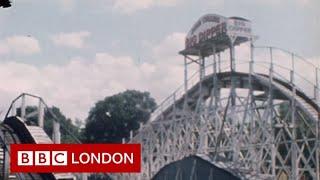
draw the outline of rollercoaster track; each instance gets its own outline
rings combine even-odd
[[[18,117],[9,117],[8,119],[7,117],[3,123],[11,127],[18,136],[19,137],[22,144],[39,144],[43,143],[50,144],[53,142],[47,137],[47,135],[40,132],[38,131],[40,130],[43,132],[40,127],[34,126],[27,126],[23,121],[23,120]]]
[[[316,102],[308,97],[302,90],[298,89],[297,88],[296,94],[300,97],[302,98],[315,109],[318,109],[319,112],[319,107]],[[293,89],[292,85],[291,85],[288,83],[276,78],[273,78],[274,81],[284,86],[289,90],[292,90]],[[260,74],[258,75],[263,76],[268,78],[270,77],[264,74]]]
[[[267,74],[235,72],[222,72],[205,76],[192,86],[181,96],[173,101],[165,99],[172,104],[164,104],[153,120],[141,127],[138,134],[131,139],[130,143],[142,143],[144,161],[140,178],[145,179],[151,178],[164,166],[180,160],[186,157],[205,152],[210,162],[214,164],[221,163],[228,169],[235,169],[239,172],[248,172],[238,176],[247,179],[255,179],[263,176],[267,179],[277,179],[283,176],[293,176],[294,171],[287,167],[294,157],[294,153],[298,154],[296,177],[305,178],[316,178],[317,161],[318,141],[319,107],[315,99],[310,98],[299,86],[276,76],[271,77]],[[219,91],[230,89],[233,85],[236,90],[237,102],[234,110],[225,104],[227,94],[223,94],[223,99],[218,94],[217,114],[211,104],[215,89]],[[291,109],[281,116],[280,112],[281,104],[289,104]],[[236,122],[243,122],[245,127],[235,127],[230,119],[234,118]],[[249,90],[253,91],[252,98],[253,104],[249,106]],[[296,125],[292,123],[292,110],[294,111]],[[212,143],[202,146],[204,136],[208,138],[206,143]],[[234,160],[232,154],[236,154],[239,160]],[[279,102],[271,105],[269,103],[274,101]],[[252,112],[251,118],[245,117]],[[247,122],[253,122],[254,128]],[[252,178],[245,178],[249,173]],[[217,159],[211,154],[217,154]],[[247,110],[248,106],[254,111]],[[209,123],[203,127],[202,123]],[[224,125],[225,119],[229,120]],[[295,147],[291,144],[295,141]],[[273,175],[270,169],[274,169]],[[244,90],[242,95],[240,89]]]
[[[156,121],[163,119],[168,119],[163,117],[172,113],[174,106],[182,107],[187,95],[191,102],[188,104],[191,108],[196,106],[196,101],[193,99],[198,99],[200,93],[204,99],[208,98],[214,85],[213,84],[213,74],[212,74],[205,77],[202,82],[199,82],[189,89],[185,95],[184,95],[173,104],[163,111],[162,115],[157,117]],[[263,82],[262,76],[263,77],[269,80],[269,76],[264,74],[253,74],[253,81],[252,85],[253,89],[259,91],[263,91],[269,88],[267,83]],[[248,88],[249,84],[249,74],[247,73],[235,72],[233,75],[238,83],[236,83],[236,88]],[[229,87],[231,83],[230,78],[231,80],[232,72],[224,72],[216,74],[219,84],[219,88],[225,88]],[[314,112],[319,112],[319,107],[314,100],[310,99],[304,92],[299,89],[296,89],[296,95],[305,101],[309,105],[312,107]],[[279,92],[274,94],[277,96],[275,98],[283,99],[284,98],[290,99],[290,94],[285,93],[283,89],[279,88],[274,84],[275,89],[273,90]],[[288,91],[292,91],[293,88],[292,85],[277,78],[273,78],[274,82],[281,85],[287,89]],[[316,121],[318,120],[318,115],[313,113],[309,113],[309,117]],[[200,85],[208,91],[199,93]],[[305,108],[301,106],[300,108]]]
[[[4,131],[0,131],[0,142],[3,147],[0,152],[0,166],[4,167],[0,173],[0,180],[2,176],[3,177],[8,177],[4,179],[19,179],[22,180],[26,179],[45,180],[56,180],[61,179],[66,180],[68,179],[73,180],[79,176],[79,175],[71,173],[36,173],[28,174],[24,173],[10,174],[9,167],[10,148],[10,144],[54,144],[52,143],[60,144],[61,140],[60,127],[64,129],[70,136],[74,138],[75,142],[79,142],[79,140],[67,129],[63,126],[60,126],[60,124],[64,125],[63,123],[48,106],[41,97],[27,93],[23,93],[13,100],[10,106],[4,119],[0,124],[0,128]],[[48,135],[43,128],[45,120],[51,120],[52,125],[52,140]],[[31,99],[38,101],[38,106],[30,111],[26,110],[28,106],[26,100],[27,99],[29,103]],[[50,119],[45,119],[46,115],[45,114],[49,113]],[[37,123],[31,123],[34,119],[32,118],[37,118]],[[19,107],[15,106],[19,103]]]
[[[36,138],[32,134],[27,127],[23,121],[18,117],[10,117],[6,119],[5,119],[1,126],[1,128],[2,132],[6,132],[4,136],[4,142],[6,145],[13,144],[22,144],[26,143],[31,144],[36,144],[37,142]],[[56,179],[54,175],[50,173],[20,173],[15,175],[18,179],[35,180],[43,180],[41,179],[50,180],[54,180]]]

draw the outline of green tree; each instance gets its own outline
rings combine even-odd
[[[122,138],[128,138],[130,134],[130,131],[136,132],[139,128],[139,124],[147,122],[150,117],[151,112],[156,108],[156,104],[154,99],[150,95],[150,93],[146,92],[141,92],[134,90],[127,90],[127,91],[111,96],[107,97],[103,100],[97,102],[94,107],[90,111],[86,123],[84,130],[84,136],[86,142],[95,143],[120,143],[122,140]]]
[[[63,143],[76,143],[72,135],[76,137],[77,139],[81,139],[80,128],[73,124],[71,119],[64,116],[60,110],[59,108],[53,106],[50,109],[60,121],[61,141]],[[49,112],[50,111],[46,111],[45,114],[46,118],[47,117],[52,119],[49,121],[53,121],[54,119]],[[43,125],[45,126],[45,130],[48,129],[52,130],[52,128],[50,127],[46,128],[46,123]],[[50,125],[52,126],[52,122],[51,124],[47,124],[47,126]],[[49,133],[52,134],[52,131]]]

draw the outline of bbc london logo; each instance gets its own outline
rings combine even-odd
[[[9,147],[11,148],[10,165],[10,171],[16,173],[23,172],[27,173],[32,172],[42,173],[51,172],[117,172],[121,173],[126,172],[141,172],[141,144],[13,144]]]

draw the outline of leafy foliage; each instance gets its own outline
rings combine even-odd
[[[127,91],[108,97],[103,100],[97,102],[94,107],[90,110],[89,115],[87,119],[86,124],[84,131],[84,137],[86,137],[85,141],[92,143],[119,143],[123,140],[121,139],[129,137],[131,129],[134,132],[138,130],[140,123],[145,123],[150,117],[151,112],[156,108],[156,104],[154,99],[150,97],[150,93],[146,92],[141,92],[134,90],[127,90]]]

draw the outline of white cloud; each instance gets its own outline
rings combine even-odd
[[[73,9],[75,5],[75,1],[73,0],[60,0],[60,3],[63,9],[64,10],[68,11],[73,10]]]
[[[211,1],[207,1],[208,6],[213,7],[220,8],[223,4],[224,6],[225,0],[213,0]]]
[[[86,44],[85,39],[89,37],[91,34],[90,32],[84,31],[80,31],[80,32],[62,33],[57,34],[52,36],[52,40],[55,45],[60,46],[68,47],[73,48],[82,48],[86,47]]]
[[[312,3],[316,2],[318,0],[259,0],[254,2],[260,3],[274,5],[281,5],[290,3],[294,3],[299,6],[306,6],[311,4]]]
[[[300,5],[307,6],[305,5],[310,5],[312,3],[317,2],[317,0],[297,0],[297,3]]]
[[[0,82],[6,82],[6,85],[0,87],[0,97],[1,105],[0,110],[6,110],[10,101],[16,96],[24,91],[42,96],[50,105],[59,106],[68,117],[78,117],[84,119],[88,112],[95,102],[113,94],[129,89],[134,89],[148,91],[159,101],[163,99],[167,96],[182,83],[183,70],[182,66],[175,64],[178,62],[177,51],[172,55],[168,54],[166,60],[159,57],[155,63],[147,63],[137,64],[131,57],[125,56],[114,56],[105,52],[97,53],[92,58],[74,58],[64,65],[48,65],[41,67],[19,63],[11,62],[6,62],[0,63]],[[179,32],[169,36],[162,42],[155,46],[159,53],[164,51],[161,49],[170,44],[169,40],[171,39],[173,45],[169,48],[178,49],[175,45],[180,46],[182,43]],[[183,62],[181,57],[180,62]]]
[[[42,96],[47,101],[49,105],[55,105],[61,108],[66,115],[73,118],[78,117],[82,119],[86,118],[88,112],[95,102],[113,94],[129,89],[133,89],[149,91],[159,102],[172,93],[183,81],[183,58],[176,53],[184,48],[184,33],[174,33],[164,38],[160,43],[148,45],[152,54],[150,55],[156,59],[151,63],[145,62],[141,64],[136,63],[131,57],[125,56],[115,56],[106,52],[97,53],[92,57],[80,57],[72,59],[65,65],[48,65],[41,67],[13,62],[4,62],[0,63],[0,82],[6,82],[6,85],[0,87],[0,100],[1,104],[0,111],[6,111],[10,101],[22,92],[27,92]],[[248,60],[249,50],[247,45],[242,45],[235,50],[241,60]],[[285,56],[278,52],[274,52],[278,63],[289,67],[288,63],[290,56]],[[256,51],[256,55],[263,60],[267,60],[268,56],[262,56],[263,52]],[[309,67],[297,66],[302,73]],[[308,70],[307,77],[312,76],[313,72]],[[221,58],[228,61],[228,53],[226,52],[226,56]],[[207,64],[211,62],[209,58]],[[195,64],[194,68],[199,68]],[[255,71],[259,72],[260,68]]]
[[[10,51],[8,45],[4,42],[0,42],[0,55],[4,54],[8,54]]]
[[[179,0],[137,0],[114,0],[112,6],[113,9],[122,13],[132,13],[140,10],[147,9],[152,7],[163,6],[173,6],[177,4]]]
[[[76,2],[80,2],[80,0],[77,1],[73,0],[58,0],[54,1],[51,1],[57,4],[61,9],[69,11],[69,10],[73,10],[73,9],[76,4]],[[19,3],[22,3],[31,4],[35,2],[34,0],[20,0]],[[39,3],[44,3],[44,5],[48,5],[48,2],[50,2],[50,0],[46,0],[44,1],[39,1]]]
[[[320,57],[312,57],[314,58],[310,58],[311,62],[314,64],[320,69]],[[319,73],[320,73],[320,72],[319,71]]]
[[[21,36],[15,35],[17,36],[12,36],[7,38],[4,40],[0,41],[0,55],[3,54],[13,53],[22,54],[28,55],[40,52],[41,49],[40,48],[39,42],[36,38],[27,36]]]
[[[164,58],[172,56],[176,56],[179,51],[183,50],[184,46],[184,43],[186,34],[184,33],[179,33],[177,32],[170,35],[169,35],[161,42],[153,48],[153,52],[156,56]]]

